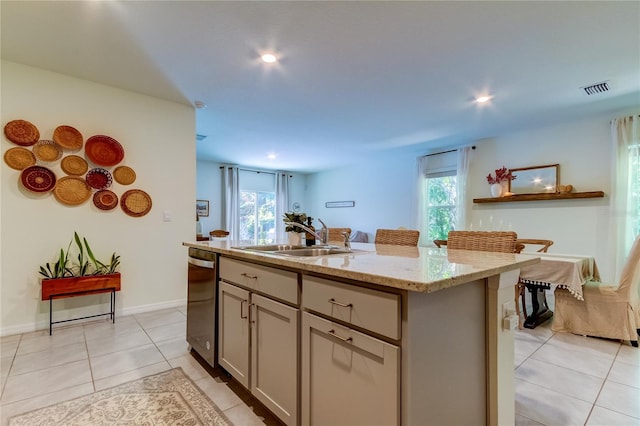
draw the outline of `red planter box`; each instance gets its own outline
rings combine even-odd
[[[42,300],[49,300],[50,296],[54,299],[72,297],[90,294],[110,292],[113,290],[120,291],[121,285],[121,273],[113,273],[115,274],[90,276],[47,279],[42,279]]]

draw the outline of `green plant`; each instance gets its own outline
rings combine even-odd
[[[76,277],[112,274],[116,272],[120,262],[120,256],[114,252],[111,257],[109,263],[103,263],[96,258],[86,238],[81,239],[77,232],[74,232],[74,238],[70,242],[66,252],[61,248],[57,261],[53,263],[47,263],[39,268],[39,274],[48,279],[53,278]],[[70,259],[69,252],[74,241],[78,252],[77,257],[77,263],[70,264]]]
[[[288,232],[299,232],[297,233],[306,232],[302,228],[287,224],[288,222],[298,223],[306,226],[307,218],[306,213],[286,212],[283,216],[283,220],[286,225],[285,231]]]
[[[66,252],[61,248],[57,261],[53,263],[46,263],[45,266],[40,266],[40,271],[38,272],[46,278],[60,278],[73,276],[73,271],[68,267],[69,259],[69,251],[71,246],[71,242],[70,242]]]

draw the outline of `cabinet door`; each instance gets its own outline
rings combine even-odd
[[[298,345],[299,310],[256,294],[252,294],[251,322],[252,333],[252,360],[251,393],[273,412],[287,425],[294,425],[298,423]]]
[[[249,344],[250,340],[249,317],[249,292],[220,280],[219,293],[219,300],[218,361],[220,365],[245,387],[249,388]]]
[[[308,425],[356,426],[385,425],[398,425],[400,420],[400,348],[305,312],[302,321],[302,385],[301,424]]]

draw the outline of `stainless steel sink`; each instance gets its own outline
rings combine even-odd
[[[278,245],[264,245],[242,246],[233,247],[231,248],[251,251],[271,252],[289,250],[306,249],[308,246],[296,246],[284,244]]]
[[[300,257],[310,257],[331,255],[338,254],[352,254],[357,252],[361,252],[364,250],[357,250],[355,249],[349,250],[341,248],[305,248],[307,249],[289,250],[284,250],[276,252],[275,254],[287,256]]]
[[[265,245],[243,246],[237,246],[232,248],[241,250],[261,252],[296,257],[309,257],[330,255],[337,254],[346,254],[359,252],[363,252],[363,250],[352,249],[351,251],[334,245],[320,245],[311,247],[303,246],[296,246],[281,244],[283,245]]]

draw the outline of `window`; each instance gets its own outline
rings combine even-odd
[[[238,212],[239,219],[238,228],[238,239],[247,244],[274,244],[276,239],[275,226],[276,205],[275,198],[275,173],[245,170],[239,170]]]
[[[239,211],[240,217],[240,240],[250,242],[253,244],[271,244],[275,242],[275,192],[265,192],[241,190],[240,195]]]
[[[455,170],[446,173],[444,176],[431,176],[426,178],[426,192],[425,196],[426,202],[427,228],[428,232],[427,237],[430,241],[437,239],[441,239],[446,240],[449,231],[455,229],[456,217],[457,179]]]
[[[459,149],[440,153],[423,156],[418,159],[419,183],[421,189],[419,195],[418,225],[421,232],[421,244],[428,245],[434,240],[447,240],[449,230],[464,229],[466,221],[466,211],[467,207],[463,201],[465,189],[463,184],[466,180],[468,160],[468,153],[471,147],[464,147]]]

